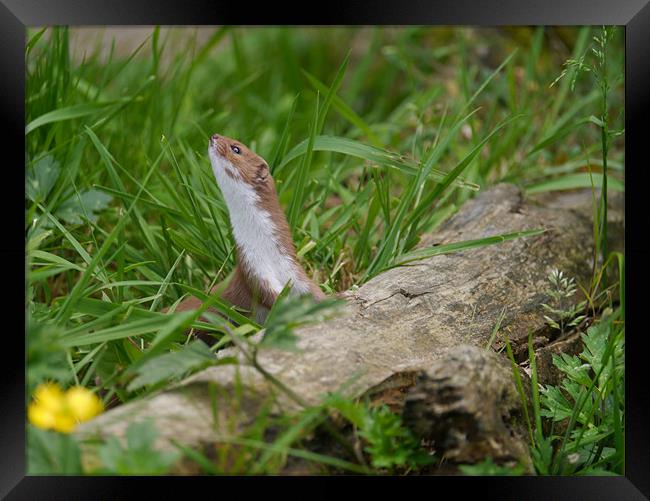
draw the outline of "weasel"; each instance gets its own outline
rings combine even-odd
[[[214,175],[227,206],[236,247],[237,264],[231,279],[220,298],[232,304],[253,312],[258,322],[263,322],[269,310],[286,284],[291,282],[291,294],[310,295],[317,300],[325,299],[325,295],[315,283],[310,279],[298,260],[289,225],[279,202],[274,181],[270,173],[267,162],[240,142],[215,133],[209,140],[208,153]],[[195,309],[202,303],[196,298],[191,297],[180,303],[176,311]]]

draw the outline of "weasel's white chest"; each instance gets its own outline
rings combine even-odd
[[[265,211],[235,204],[235,206],[230,208],[230,217],[234,236],[242,254],[241,258],[245,260],[248,268],[260,281],[264,281],[275,293],[279,293],[290,280],[296,292],[305,292],[309,290],[305,285],[296,271],[296,266],[291,257],[285,254],[275,235],[275,226],[269,214]]]
[[[259,197],[252,187],[242,180],[234,179],[224,172],[224,167],[229,167],[234,171],[233,166],[227,166],[213,160],[213,171],[228,207],[234,237],[239,247],[248,269],[254,274],[257,279],[264,282],[277,294],[283,289],[287,282],[292,281],[292,290],[297,293],[309,293],[309,285],[303,281],[297,271],[297,266],[278,243],[275,226],[269,213],[258,206]]]

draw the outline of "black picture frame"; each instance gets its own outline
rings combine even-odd
[[[0,0],[0,97],[3,174],[12,174],[3,186],[5,193],[0,197],[3,237],[0,246],[0,260],[5,270],[5,318],[17,318],[3,328],[5,353],[2,359],[0,431],[0,495],[9,499],[120,499],[134,495],[141,480],[148,480],[147,491],[136,496],[156,495],[152,489],[168,491],[173,478],[25,476],[25,354],[24,321],[22,296],[12,289],[26,283],[23,213],[19,209],[25,184],[19,170],[25,161],[24,135],[25,31],[26,26],[61,25],[197,25],[227,24],[338,25],[403,25],[625,25],[625,128],[626,185],[625,190],[625,224],[626,296],[628,307],[626,315],[626,468],[624,477],[427,477],[423,479],[363,479],[365,489],[376,483],[383,491],[389,483],[403,492],[410,480],[437,496],[443,483],[457,497],[479,487],[481,497],[492,495],[499,499],[642,499],[650,497],[650,393],[648,386],[643,307],[645,285],[650,284],[650,248],[643,237],[648,226],[643,191],[648,184],[648,167],[645,163],[643,122],[650,108],[650,4],[645,0],[612,1],[608,0],[505,0],[482,1],[468,0],[377,2],[360,1],[356,2],[336,1],[283,8],[276,2],[250,6],[229,2],[202,0],[170,1],[118,0],[114,1],[80,0]],[[223,480],[207,484],[210,479],[197,479],[198,485],[210,488],[214,496],[224,487]],[[334,489],[340,489],[339,480],[326,479]],[[261,482],[285,482],[294,480],[266,478]],[[236,487],[249,490],[251,484],[247,478],[240,478],[247,483]]]

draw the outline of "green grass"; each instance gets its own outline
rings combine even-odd
[[[130,54],[90,46],[86,55],[72,45],[68,29],[29,30],[27,47],[25,224],[28,265],[29,390],[47,378],[65,385],[80,383],[98,393],[109,407],[132,401],[210,363],[208,349],[189,341],[183,333],[190,326],[205,328],[220,340],[211,351],[258,331],[261,327],[213,296],[212,305],[242,326],[235,332],[229,323],[198,321],[200,313],[161,314],[163,307],[174,307],[187,293],[206,299],[205,291],[226,278],[234,266],[234,249],[226,208],[205,155],[209,136],[216,132],[238,138],[269,161],[300,257],[308,272],[327,294],[359,285],[387,269],[430,256],[535,235],[537,231],[503,235],[416,251],[420,235],[431,231],[479,191],[501,181],[518,183],[530,193],[593,186],[623,190],[623,119],[622,33],[616,29],[604,43],[597,29],[569,29],[345,28],[298,29],[218,27],[200,42],[192,31],[152,29],[149,37]],[[278,450],[355,472],[383,471],[352,456],[344,460],[298,452],[297,444],[323,419],[315,419],[295,431],[288,420],[289,440],[265,448],[262,434],[244,437],[251,457],[267,454],[259,472],[273,472]],[[584,65],[568,64],[565,76],[555,83],[566,59],[577,61],[592,47],[601,48],[593,67],[602,77],[595,82],[583,77]],[[597,199],[598,215],[594,229],[594,250],[607,264],[605,206]],[[275,314],[280,343],[291,341],[287,311]],[[596,294],[601,281],[595,280],[590,292]],[[384,421],[399,430],[389,416]],[[620,429],[614,436],[622,446]]]

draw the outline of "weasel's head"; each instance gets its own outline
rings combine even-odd
[[[222,180],[225,180],[224,175],[232,181],[242,181],[258,190],[267,186],[272,180],[269,171],[268,165],[264,159],[251,151],[239,141],[215,133],[210,139],[208,150],[214,173],[219,184],[223,185]]]

